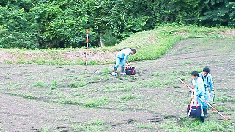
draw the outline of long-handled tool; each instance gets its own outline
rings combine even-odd
[[[211,110],[213,110],[225,120],[228,121],[228,119],[224,116],[215,108],[209,103],[207,101],[203,100],[200,98],[199,99],[204,102],[211,108],[213,109]],[[183,81],[181,80],[183,79],[178,78],[179,81],[183,84],[191,91],[193,90],[188,84]]]
[[[87,29],[86,42],[87,43],[85,57],[85,71],[87,71],[88,60],[87,57],[88,50],[89,44],[89,29]]]

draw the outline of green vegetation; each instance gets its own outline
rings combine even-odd
[[[53,90],[57,88],[58,84],[58,82],[56,81],[54,81],[51,86],[51,90]]]
[[[73,88],[77,88],[86,86],[87,84],[87,82],[83,81],[79,82],[71,82],[69,85],[69,87]]]
[[[126,101],[136,98],[136,96],[134,95],[123,95],[119,98],[122,100],[126,100]]]
[[[104,126],[103,125],[104,123],[102,121],[98,120],[93,120],[87,123],[78,123],[75,125],[73,125],[73,129],[76,131],[93,131],[100,132],[105,130]],[[110,125],[109,127],[111,127]]]
[[[221,34],[229,29],[224,28],[220,29],[215,28],[193,27],[195,26],[185,27],[178,27],[166,26],[152,31],[137,33],[124,41],[120,44],[113,47],[95,48],[92,50],[96,51],[100,50],[115,51],[126,44],[132,44],[131,42],[139,41],[140,36],[147,36],[153,33],[157,33],[161,34],[172,31],[172,34],[186,33],[183,37],[188,36],[200,37],[180,41],[174,46],[172,50],[168,50],[167,54],[158,59],[149,61],[132,62],[139,72],[134,76],[120,76],[114,77],[109,74],[113,69],[112,65],[108,65],[90,66],[88,71],[84,73],[84,66],[78,65],[72,66],[36,65],[6,65],[1,66],[3,83],[1,85],[1,90],[8,93],[12,96],[20,97],[51,105],[61,106],[65,111],[67,107],[83,111],[79,114],[79,119],[73,118],[70,119],[71,128],[75,131],[114,131],[120,129],[128,131],[181,131],[185,132],[190,131],[234,131],[234,116],[235,105],[233,83],[233,70],[222,70],[228,68],[233,68],[234,52],[235,47],[234,42],[234,38]],[[216,92],[215,103],[212,105],[228,118],[229,122],[225,122],[223,119],[210,109],[208,110],[209,116],[203,123],[196,119],[187,118],[186,109],[189,102],[190,92],[178,81],[177,77],[181,77],[186,83],[190,84],[191,78],[190,73],[194,70],[201,71],[204,66],[212,67],[211,70],[215,84]],[[107,117],[107,120],[100,119],[96,120],[87,119],[90,113],[99,114],[99,117]],[[109,112],[124,118],[112,121],[113,117],[106,114]],[[52,126],[48,126],[48,131],[58,130]],[[128,123],[128,119],[133,119],[134,121]],[[205,56],[209,54],[211,56],[206,59]],[[62,117],[60,118],[64,119],[59,121],[67,120]],[[66,112],[66,116],[71,113]],[[149,118],[145,117],[145,112]],[[162,40],[159,36],[158,41]],[[78,113],[72,113],[74,116]]]
[[[107,98],[102,98],[100,99],[95,99],[88,101],[85,105],[85,107],[96,107],[104,105],[108,103],[109,101],[109,99]]]
[[[41,83],[43,82],[38,82],[32,86],[37,87],[43,87],[45,86]]]
[[[232,123],[224,122],[206,121],[203,123],[200,122],[202,121],[195,119],[197,120],[193,119],[185,118],[180,118],[178,122],[177,120],[170,121],[166,123],[161,125],[160,127],[161,129],[173,131],[178,132],[198,131],[208,132],[215,131],[232,131],[234,130],[234,126],[233,128]],[[156,130],[156,126],[152,126],[147,126],[153,129],[154,127]],[[142,128],[144,128],[143,125]]]
[[[170,49],[171,49],[174,44],[178,41],[189,38],[234,38],[234,35],[230,34],[229,35],[229,31],[235,31],[228,28],[212,28],[193,26],[187,26],[169,25],[159,26],[154,30],[137,33],[132,35],[128,38],[120,43],[112,47],[105,47],[93,48],[89,49],[90,56],[88,60],[88,65],[113,63],[114,61],[114,54],[119,50],[126,47],[137,48],[137,54],[129,57],[129,61],[149,60],[153,60],[160,57]],[[15,56],[11,59],[9,58],[5,60],[4,59],[4,63],[18,63],[22,64],[26,63],[30,64],[35,63],[39,64],[60,65],[74,65],[76,64],[81,65],[85,65],[85,49],[83,48],[77,49],[79,48],[69,48],[67,49],[44,49],[38,50],[40,49],[35,50],[19,49],[0,49],[0,52],[4,52],[7,56]],[[181,66],[182,65],[186,64],[191,62],[182,62]],[[190,50],[190,46],[188,48],[184,50]],[[107,55],[104,54],[112,54],[113,56]]]
[[[54,120],[55,124],[62,123],[70,125],[71,131],[175,131],[183,132],[194,131],[227,131],[231,132],[235,131],[234,122],[235,101],[234,90],[234,69],[233,65],[235,45],[235,11],[235,3],[228,0],[108,0],[42,0],[38,1],[32,0],[0,0],[0,53],[1,73],[0,96],[13,96],[22,97],[20,105],[25,105],[25,100],[31,107],[25,107],[34,110],[44,109],[35,115],[40,114],[42,122],[48,123],[43,119]],[[229,118],[228,122],[223,121],[215,112],[208,110],[209,116],[203,124],[197,119],[188,118],[185,112],[189,101],[189,91],[178,82],[177,77],[181,77],[185,82],[190,83],[190,74],[193,70],[200,71],[206,66],[212,67],[212,73],[215,80],[216,96],[213,106]],[[133,62],[137,70],[137,76],[119,76],[114,77],[109,74],[114,67],[102,64],[113,64],[115,55],[119,50],[127,47],[136,48],[138,53],[129,57],[129,61]],[[95,65],[89,67],[88,72],[83,70],[85,62],[86,30],[89,29],[89,34],[88,65]],[[46,126],[37,130],[45,131],[64,131],[57,127]],[[50,117],[54,108],[60,108],[54,114],[59,116],[58,118]],[[66,105],[74,111],[79,110],[79,113],[69,113]],[[108,119],[92,119],[93,114],[100,114],[96,116]],[[21,114],[14,114],[12,119],[20,119]],[[110,113],[120,118],[114,120],[112,116],[106,113]],[[11,64],[35,64],[33,65],[9,65]],[[8,122],[0,120],[0,125]],[[42,105],[43,107],[38,107],[33,103]],[[46,110],[49,105],[51,112]],[[65,66],[50,66],[52,65],[67,65]],[[63,117],[73,115],[68,119]],[[36,101],[28,103],[27,100]],[[6,114],[5,109],[1,114]],[[0,131],[5,129],[0,126]],[[48,114],[48,118],[42,118]],[[170,50],[173,46],[175,50]],[[79,119],[75,116],[79,114]]]
[[[154,29],[158,25],[169,23],[186,24],[193,24],[201,26],[217,26],[215,27],[225,26],[234,27],[235,15],[234,10],[235,2],[229,2],[229,0],[203,0],[199,1],[185,0],[159,0],[155,1],[141,0],[130,1],[122,0],[101,0],[78,0],[80,1],[70,0],[65,1],[63,0],[43,0],[39,1],[31,0],[0,0],[0,48],[27,48],[31,49],[44,48],[58,48],[81,47],[86,45],[85,37],[86,29],[90,28],[90,44],[93,46],[98,46],[101,38],[105,46],[111,46],[119,42],[134,33],[142,31]],[[176,40],[172,40],[173,43]]]

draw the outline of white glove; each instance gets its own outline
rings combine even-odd
[[[112,72],[111,74],[112,76],[116,76],[118,74],[116,72]]]
[[[213,91],[211,91],[210,96],[209,98],[210,102],[214,102],[214,98],[215,96]]]
[[[205,99],[205,97],[203,96],[201,96],[201,100],[204,101]]]

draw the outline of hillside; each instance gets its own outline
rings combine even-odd
[[[178,41],[189,38],[235,38],[235,30],[227,28],[211,28],[192,26],[178,26],[166,25],[164,26],[160,26],[154,30],[140,32],[132,35],[120,43],[114,46],[106,47],[90,47],[88,53],[88,65],[101,64],[109,64],[114,62],[115,53],[119,50],[126,47],[136,48],[138,53],[128,59],[131,61],[150,60],[154,60],[160,57],[168,51]],[[38,64],[61,65],[85,65],[85,47],[81,48],[76,48],[54,49],[38,49],[34,50],[24,49],[0,49],[0,63],[4,64]]]

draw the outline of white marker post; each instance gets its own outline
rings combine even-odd
[[[85,62],[85,71],[87,71],[88,60],[87,57],[89,44],[89,29],[87,29],[86,42],[87,43],[85,57],[86,61]]]

